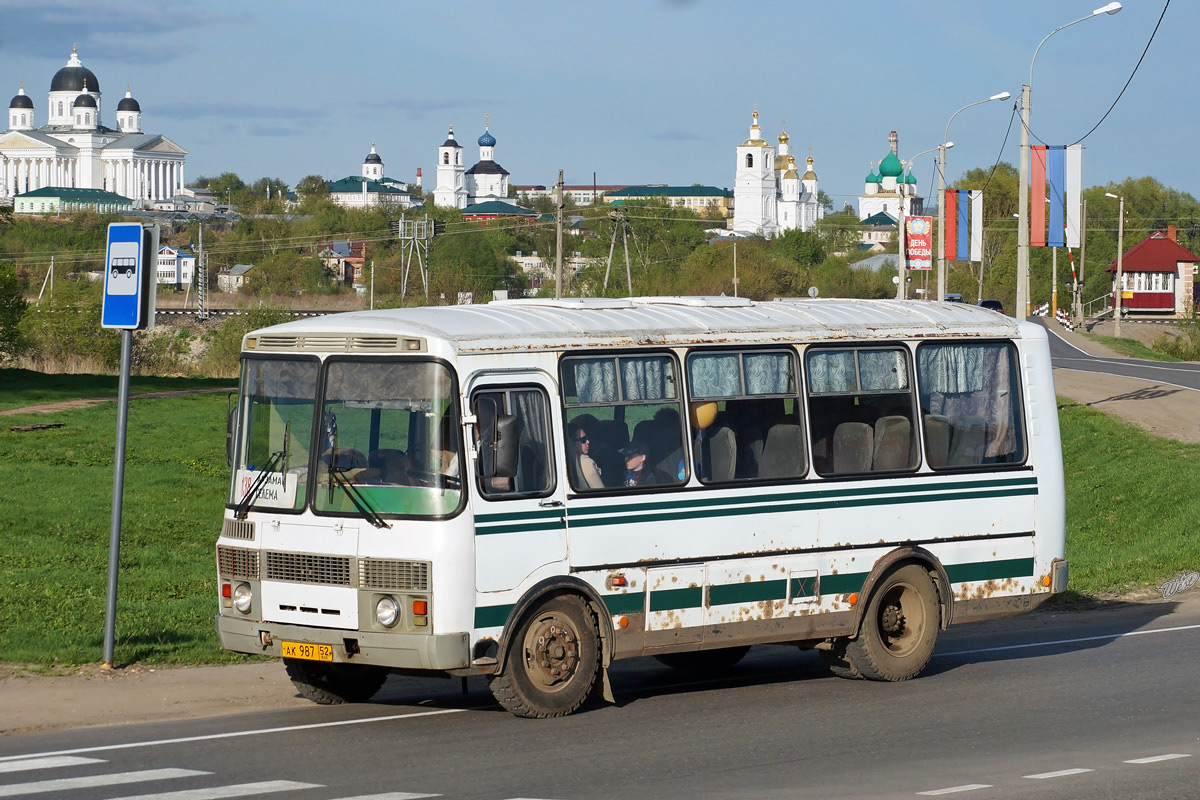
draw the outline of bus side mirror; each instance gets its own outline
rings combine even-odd
[[[515,477],[516,473],[519,438],[518,420],[515,416],[500,414],[498,406],[494,399],[485,397],[479,399],[476,405],[478,448],[478,471],[481,478]]]
[[[501,477],[512,478],[516,476],[519,450],[519,426],[517,417],[513,415],[500,415],[497,420],[495,428],[496,434],[494,445],[494,465],[495,469],[493,477]]]
[[[235,394],[231,393],[227,395],[227,419],[226,442],[226,451],[227,465],[232,467],[233,463],[235,444],[234,431],[236,419],[235,411],[231,406],[231,401]]]

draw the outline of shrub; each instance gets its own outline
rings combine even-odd
[[[244,311],[241,315],[229,318],[220,324],[211,335],[208,350],[201,363],[201,370],[204,375],[211,377],[237,377],[239,373],[239,359],[242,340],[246,333],[256,329],[293,320],[294,316],[286,310],[278,307],[260,306]]]

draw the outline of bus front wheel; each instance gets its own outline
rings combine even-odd
[[[489,685],[495,697],[505,709],[519,717],[546,718],[569,715],[582,705],[593,687],[600,667],[599,635],[595,616],[585,601],[577,595],[559,595],[544,602],[523,618],[515,630],[503,672],[490,678]]]
[[[908,564],[888,574],[872,594],[857,638],[846,644],[845,659],[852,668],[867,679],[885,681],[902,681],[916,676],[925,667],[933,652],[939,629],[939,609],[936,589],[927,570],[918,564]]]
[[[285,668],[290,679],[300,695],[316,703],[326,705],[366,702],[381,688],[388,675],[388,669],[384,667],[356,664],[324,663],[290,659],[284,659]]]

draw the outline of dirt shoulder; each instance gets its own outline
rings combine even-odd
[[[103,397],[79,398],[49,403],[39,404],[4,410],[0,410],[0,416],[8,416],[33,413],[43,414],[56,413],[66,410],[82,408],[107,402],[115,402],[119,399],[116,395]],[[236,392],[237,386],[223,388],[179,390],[130,394],[130,401],[145,399],[178,397],[201,394]]]

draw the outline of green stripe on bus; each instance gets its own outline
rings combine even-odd
[[[645,592],[630,592],[621,594],[603,595],[602,598],[610,614],[620,614],[641,613],[645,607]]]
[[[733,584],[713,585],[709,587],[709,605],[714,606],[780,600],[786,599],[787,593],[787,581],[783,579],[753,582],[742,582]]]
[[[527,532],[547,530],[565,530],[566,526],[562,520],[546,522],[532,522],[504,525],[496,525],[485,527],[476,527],[476,535],[486,535],[519,532]]]
[[[512,521],[516,520],[549,519],[561,518],[563,514],[563,509],[543,510],[481,514],[476,515],[476,523],[495,523]]]
[[[861,591],[869,573],[864,572],[860,573],[853,573],[822,575],[820,579],[820,590],[822,595],[839,594],[846,594]]]
[[[1031,577],[1034,572],[1034,558],[1021,558],[996,561],[988,561],[951,565],[945,567],[950,583],[975,582],[1021,577]]]
[[[475,628],[486,628],[502,626],[506,621],[514,606],[511,604],[508,605],[476,607],[474,624]]]
[[[620,505],[600,505],[588,507],[572,507],[568,512],[571,517],[589,516],[621,512],[667,510],[681,508],[694,508],[802,501],[873,495],[916,494],[932,494],[969,489],[999,489],[1007,487],[1030,487],[1036,489],[1037,478],[1024,477],[993,480],[946,482],[897,486],[868,485],[864,487],[842,489],[818,490],[712,498],[690,499],[638,503],[631,497]]]
[[[650,593],[649,611],[653,612],[684,609],[701,607],[703,602],[703,587],[688,587],[688,588],[656,590]]]
[[[580,528],[637,523],[675,521],[681,520],[780,513],[798,511],[923,503],[937,500],[980,499],[1036,495],[1037,488],[986,491],[962,492],[939,498],[925,496],[887,497],[835,500],[824,502],[802,501],[782,504],[746,507],[700,510],[695,507],[683,507],[678,511],[642,514],[635,514],[638,508],[623,509],[619,515],[578,520],[572,510],[569,527]]]
[[[790,597],[794,598],[805,597],[813,597],[817,596],[817,591],[818,579],[816,575],[811,575],[791,579]]]

